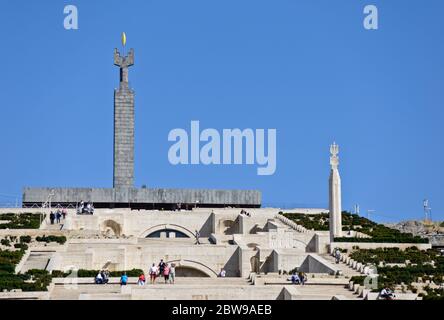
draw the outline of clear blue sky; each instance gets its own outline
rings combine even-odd
[[[128,37],[128,46],[136,49],[136,64],[130,71],[130,82],[136,93],[136,186],[145,184],[151,187],[210,188],[249,188],[262,190],[264,203],[326,206],[328,202],[329,144],[336,140],[340,147],[344,210],[359,202],[362,212],[374,208],[377,220],[397,220],[422,217],[422,198],[429,198],[434,219],[444,219],[443,121],[444,117],[444,46],[443,1],[395,0],[388,1],[328,0],[120,1],[47,0],[43,1],[2,1],[0,15],[1,50],[0,105],[0,203],[9,199],[4,195],[20,195],[22,186],[112,187],[113,117],[113,89],[118,86],[118,69],[113,66],[113,48],[120,46],[120,32],[125,31]],[[191,120],[199,120],[203,128],[277,128],[277,170],[274,176],[257,176],[254,166],[172,166],[168,161],[168,132],[174,128],[188,128]],[[63,27],[63,9],[65,4],[76,4],[79,10],[79,31],[66,31]],[[368,31],[363,28],[363,9],[366,4],[376,4],[379,9],[379,31]]]

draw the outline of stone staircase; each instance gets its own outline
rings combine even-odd
[[[362,300],[362,298],[344,286],[332,285],[307,285],[303,286],[296,286],[299,293],[307,298],[311,296],[315,297],[321,294],[330,297],[337,296],[341,296],[347,300]]]
[[[88,284],[80,284],[76,286],[69,284],[66,285],[62,284],[58,284],[53,287],[50,293],[50,300],[78,300],[81,294],[101,294],[114,295],[119,296],[121,293],[121,288],[119,284],[102,285]]]
[[[56,230],[58,231],[63,229],[64,225],[63,219],[62,219],[60,224],[54,223],[53,225],[49,224],[51,223],[43,222],[40,228],[42,230]]]
[[[90,298],[95,299],[129,299],[131,296],[131,291],[136,290],[143,294],[143,290],[155,295],[158,292],[163,292],[162,295],[166,295],[170,294],[176,297],[182,295],[186,295],[189,290],[195,290],[200,288],[203,293],[205,288],[220,290],[225,293],[238,288],[252,287],[248,280],[243,278],[205,278],[183,277],[178,277],[174,284],[165,284],[163,278],[158,278],[153,286],[148,282],[145,286],[141,287],[136,284],[138,278],[129,278],[129,286],[121,287],[119,283],[119,278],[110,278],[110,283],[105,285],[95,285],[93,278],[78,278],[74,279],[66,278],[61,278],[53,279],[50,290],[50,299],[57,300],[74,300]],[[78,284],[72,284],[73,279]]]
[[[322,254],[320,256],[329,262],[337,267],[337,268],[341,270],[342,275],[346,276],[347,277],[358,276],[363,275],[358,271],[346,264],[341,260],[338,265],[337,263],[336,265],[336,259],[330,254]]]
[[[278,213],[278,214],[275,215],[275,218],[283,224],[298,232],[303,233],[307,233],[312,231],[310,230],[309,230],[302,226],[297,224],[293,221]]]
[[[100,300],[105,299],[109,300],[142,299],[186,299],[199,300],[203,299],[246,300],[262,299],[267,300],[282,299],[281,291],[286,288],[293,292],[292,300],[330,300],[336,297],[341,300],[351,300],[362,299],[361,297],[342,283],[327,283],[323,284],[313,283],[304,286],[298,285],[292,285],[288,283],[271,285],[252,285],[246,278],[204,278],[178,277],[175,284],[165,284],[162,278],[157,279],[156,284],[152,285],[148,282],[144,287],[136,285],[137,278],[129,278],[129,285],[122,287],[118,284],[119,278],[110,278],[110,284],[104,285],[95,285],[92,278],[62,279],[54,279],[50,287],[50,300],[67,300],[90,299]],[[78,283],[74,285],[69,282],[73,280]]]

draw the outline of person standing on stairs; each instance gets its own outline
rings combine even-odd
[[[336,265],[337,264],[339,264],[340,260],[340,255],[341,253],[338,247],[335,252]]]

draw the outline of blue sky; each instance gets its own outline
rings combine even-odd
[[[422,199],[429,198],[434,219],[444,219],[443,121],[444,79],[443,2],[438,0],[420,1],[394,0],[390,1],[322,0],[126,1],[47,0],[43,1],[2,1],[0,15],[1,50],[0,105],[0,203],[20,195],[22,186],[112,187],[113,117],[113,91],[118,85],[118,69],[113,66],[113,49],[120,46],[120,32],[126,31],[129,47],[135,48],[136,64],[130,71],[130,82],[136,93],[136,185],[153,187],[228,188],[260,189],[265,204],[326,206],[328,201],[329,144],[335,141],[340,145],[340,169],[343,187],[343,208],[350,209],[359,202],[362,214],[373,208],[375,219],[389,221],[422,217]],[[277,172],[272,176],[257,176],[255,166],[172,166],[168,161],[168,132],[176,127],[189,130],[190,120],[199,120],[202,128],[277,128]],[[363,7],[373,3],[379,8],[379,31],[368,31],[363,28]],[[63,27],[63,7],[72,3],[79,8],[79,30],[66,31]]]

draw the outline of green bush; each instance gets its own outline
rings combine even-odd
[[[10,246],[10,240],[5,238],[6,239],[1,239],[0,241],[1,245],[6,246]]]
[[[372,238],[335,238],[335,242],[363,242],[392,243],[428,243],[428,239],[415,236],[409,233],[403,233],[398,230],[389,228],[381,224],[379,224],[358,215],[343,211],[342,214],[343,231],[357,231],[368,235]],[[283,213],[284,216],[308,229],[313,229],[319,231],[325,231],[329,230],[329,214],[314,214],[290,213]]]
[[[357,250],[351,253],[350,257],[356,261],[365,264],[369,263],[378,265],[380,262],[389,263],[405,263],[407,259],[414,264],[422,264],[426,262],[430,262],[440,254],[434,250],[421,251],[416,247],[411,247],[403,251],[398,248],[388,248],[366,249]]]
[[[24,253],[23,251],[13,251],[5,250],[7,251],[0,250],[0,264],[10,264],[15,265],[19,263]]]
[[[110,273],[110,277],[119,277],[124,273],[126,273],[128,277],[139,277],[143,272],[143,270],[139,269],[130,269],[132,270],[122,271],[111,271]],[[82,278],[93,278],[98,274],[100,270],[91,270],[79,269],[77,272],[77,277]],[[52,276],[55,277],[68,277],[70,274],[70,272],[65,272],[58,270],[53,270],[52,272]]]
[[[30,270],[24,274],[14,274],[13,271],[8,273],[0,273],[0,291],[6,290],[19,289],[23,291],[47,291],[47,288],[51,282],[52,278],[47,271],[43,270]],[[32,281],[28,280],[32,279]]]
[[[33,269],[29,270],[25,273],[31,276],[36,276],[40,277],[41,276],[45,276],[49,275],[49,272],[47,270],[37,269]]]
[[[14,273],[15,271],[15,265],[8,263],[0,263],[0,274],[3,273]]]
[[[385,236],[381,237],[375,236],[377,237],[367,238],[360,238],[350,237],[352,238],[343,237],[335,238],[334,240],[335,242],[350,243],[427,243],[430,241],[426,238],[423,238],[415,236],[416,237],[407,237]]]
[[[15,274],[15,267],[19,262],[23,256],[24,252],[23,250],[15,251],[4,251],[0,250],[0,291],[6,290],[19,289],[23,291],[46,291],[52,279],[46,270],[30,270],[24,274]],[[26,246],[26,244],[22,243],[18,245]],[[28,282],[29,281],[32,277],[32,281]]]
[[[66,273],[62,271],[58,270],[53,270],[51,274],[53,278],[64,278],[69,276],[71,274],[68,272]]]
[[[28,245],[24,243],[17,243],[19,244],[14,244],[14,246],[17,250],[18,249],[25,251],[28,250]]]
[[[58,236],[50,235],[48,236],[44,235],[42,236],[37,236],[36,239],[37,242],[45,242],[47,243],[52,242],[56,242],[60,244],[64,244],[67,240],[65,236]]]
[[[297,213],[284,213],[283,215],[287,218],[304,227],[311,230],[312,229],[321,231],[325,231],[329,230],[329,224],[328,222],[329,218],[329,214],[319,214],[313,215]]]
[[[31,236],[20,236],[20,242],[23,243],[30,243],[32,239]]]
[[[40,213],[36,214],[30,213],[22,213],[18,214],[10,213],[0,214],[0,220],[7,221],[9,223],[0,224],[0,229],[38,229],[40,226],[40,221],[44,221],[44,215]]]
[[[443,283],[444,275],[444,257],[440,255],[440,252],[434,249],[424,250],[422,251],[415,247],[411,247],[402,252],[399,248],[359,249],[351,253],[350,257],[359,262],[366,263],[371,263],[378,264],[379,262],[392,263],[404,263],[406,259],[411,261],[414,265],[400,266],[386,266],[377,268],[378,276],[378,290],[380,290],[385,286],[392,288],[403,283],[413,288],[409,285],[413,282],[417,282],[419,277],[424,281],[429,280],[439,285]],[[438,292],[431,292],[427,299],[441,299],[442,295]],[[359,276],[351,279],[356,283],[363,284],[363,278]]]
[[[351,277],[350,281],[353,281],[354,284],[364,285],[364,281],[366,277],[367,276],[354,276],[352,277]]]
[[[423,296],[423,300],[439,301],[443,301],[444,299],[444,289],[440,288],[441,289],[430,289],[429,287],[425,288],[425,289],[427,293],[428,294]]]
[[[129,277],[139,277],[143,272],[144,274],[143,270],[139,269],[130,269],[132,270],[124,271],[120,271],[110,272],[110,276],[115,277],[120,277],[125,271],[127,275]]]

